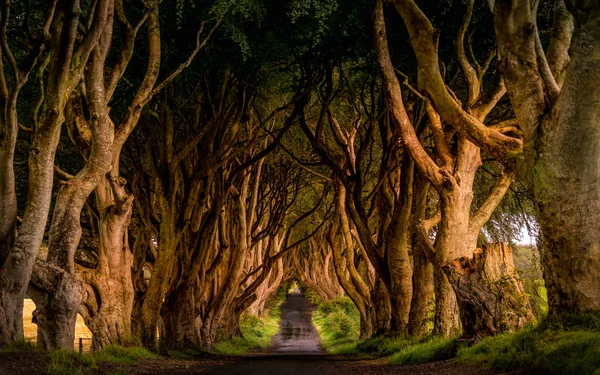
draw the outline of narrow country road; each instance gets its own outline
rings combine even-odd
[[[294,293],[290,293],[281,307],[281,311],[280,330],[272,339],[271,347],[269,351],[274,354],[323,354],[320,344],[320,340],[317,332],[311,321],[312,311],[316,308],[304,296],[300,291],[295,290]]]

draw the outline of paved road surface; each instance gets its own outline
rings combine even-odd
[[[300,291],[296,290],[295,292],[288,295],[287,300],[281,305],[281,311],[280,330],[272,339],[272,343],[269,351],[274,354],[323,354],[320,344],[320,340],[317,332],[311,321],[312,312],[316,307],[308,301]]]

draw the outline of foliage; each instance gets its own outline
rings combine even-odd
[[[360,316],[358,310],[352,301],[347,297],[343,297],[338,299],[322,302],[313,314],[312,319],[315,326],[320,336],[322,346],[326,352],[333,354],[349,354],[357,352],[355,346],[358,341],[360,325]]]
[[[390,357],[389,363],[393,365],[414,364],[418,364],[450,359],[454,357],[458,348],[458,341],[454,338],[431,338],[421,343],[409,346]]]
[[[535,246],[512,246],[514,263],[526,293],[530,301],[534,314],[539,321],[543,320],[546,316],[548,309],[547,293],[542,274],[541,265],[539,257],[539,252]]]
[[[508,334],[491,337],[472,347],[459,350],[457,357],[459,361],[471,363],[487,363],[493,370],[508,371],[519,369],[526,369],[532,373],[555,374],[600,374],[600,333],[580,330],[572,331],[542,330],[538,328],[514,334]]]

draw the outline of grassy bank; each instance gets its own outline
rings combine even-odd
[[[538,327],[517,333],[500,335],[486,339],[474,346],[460,350],[456,358],[461,362],[483,364],[495,370],[508,371],[519,369],[527,369],[530,373],[549,374],[587,374],[600,375],[600,317],[578,318],[578,320],[592,322],[592,324],[558,325],[553,324],[549,325],[542,324]]]
[[[358,339],[360,325],[358,312],[348,297],[321,303],[313,314],[313,321],[320,335],[324,349],[330,354],[357,354],[372,357],[388,357],[390,364],[396,365],[425,363],[454,358],[461,362],[487,367],[500,371],[524,370],[528,373],[556,375],[571,374],[585,374],[600,375],[600,316],[591,315],[570,317],[559,323],[544,322],[537,327],[516,333],[499,335],[485,339],[476,345],[468,347],[454,338],[442,339],[429,336],[424,338],[402,337],[376,337],[365,340]]]
[[[48,366],[46,372],[47,375],[86,375],[99,373],[99,365],[104,362],[105,363],[131,364],[136,363],[142,360],[155,357],[155,355],[145,349],[137,347],[127,348],[116,346],[110,346],[105,349],[100,351],[81,354],[77,352],[62,350],[57,350],[46,353],[48,360]]]
[[[241,318],[240,323],[241,336],[225,339],[218,341],[214,348],[211,352],[217,354],[236,355],[245,354],[253,350],[264,349],[268,348],[271,342],[271,338],[278,332],[280,319],[280,307],[286,298],[289,287],[287,284],[281,286],[276,293],[270,299],[267,303],[266,313],[259,317],[244,313]]]
[[[113,345],[107,347],[100,351],[95,351],[82,354],[75,351],[59,350],[55,350],[47,352],[43,351],[30,341],[23,341],[0,347],[0,353],[7,353],[30,352],[33,354],[45,356],[49,365],[46,373],[50,375],[56,374],[75,375],[82,375],[91,373],[98,368],[98,364],[103,362],[129,364],[136,363],[143,359],[156,357],[156,355],[145,349],[140,347],[124,347]]]
[[[310,297],[313,302],[317,302],[318,308],[313,312],[312,319],[313,323],[318,331],[323,349],[328,353],[333,354],[357,354],[356,345],[358,343],[360,324],[360,318],[358,310],[352,301],[347,297],[337,299],[325,302],[315,301],[314,297]]]
[[[345,297],[325,302],[321,302],[312,297],[313,301],[318,304],[318,308],[313,314],[313,323],[319,333],[324,350],[330,354],[357,354],[370,357],[389,357],[390,364],[423,363],[452,358],[458,350],[458,343],[456,339],[441,339],[430,337],[423,338],[403,337],[376,337],[365,340],[359,340],[360,318],[358,310],[349,298]]]
[[[266,349],[270,345],[271,339],[279,330],[280,311],[278,306],[273,306],[264,316],[260,317],[245,314],[241,317],[240,326],[242,332],[242,336],[235,337],[219,341],[212,352],[219,354],[236,355],[244,354],[251,350],[262,349]]]

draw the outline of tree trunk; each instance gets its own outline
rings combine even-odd
[[[168,349],[182,349],[186,347],[201,345],[199,328],[199,316],[198,307],[199,301],[195,298],[196,290],[196,286],[192,285],[181,285],[177,290],[171,293],[163,306],[161,314],[165,325],[165,335],[160,339]]]
[[[5,144],[4,140],[0,139],[0,267],[2,267],[14,243],[16,235],[17,203],[15,187],[14,164],[14,146]]]
[[[70,273],[57,266],[38,260],[31,278],[31,283],[28,289],[28,293],[35,302],[36,308],[33,313],[33,322],[38,325],[37,338],[37,344],[47,350],[59,349],[74,350],[75,328],[79,306],[86,293],[83,284]],[[41,289],[36,286],[41,285]]]
[[[384,335],[389,333],[392,314],[392,306],[390,296],[386,287],[380,277],[376,276],[375,279],[375,286],[372,291],[371,296],[374,312],[371,314],[373,331],[373,335]]]
[[[157,342],[157,329],[160,316],[160,312],[163,301],[166,294],[177,247],[177,243],[175,231],[174,213],[164,197],[160,198],[161,213],[160,232],[158,240],[158,254],[152,272],[148,286],[144,294],[140,307],[140,318],[135,327],[135,332],[144,347],[155,350]]]
[[[87,283],[88,291],[88,297],[81,310],[84,320],[94,337],[94,349],[102,349],[109,345],[117,344],[125,346],[132,345],[135,341],[132,334],[131,323],[134,296],[132,278],[133,255],[129,247],[127,233],[132,211],[133,199],[130,195],[123,200],[117,199],[114,205],[107,207],[101,214],[99,222],[99,240],[98,263],[95,269],[78,272],[78,276]],[[111,184],[119,184],[112,189],[124,190],[122,179],[117,179]],[[106,186],[107,182],[99,184],[99,190]]]
[[[522,285],[515,270],[511,249],[507,244],[496,243],[485,246],[476,251],[473,258],[461,258],[444,266],[444,270],[454,287],[459,305],[464,334],[474,337],[475,341],[479,341],[483,337],[505,332],[511,332],[522,328],[528,323],[536,322],[531,307]]]
[[[455,293],[444,272],[436,266],[434,270],[435,311],[433,335],[443,337],[452,337],[457,335],[460,331],[460,323],[458,306]]]
[[[429,334],[429,328],[428,326],[430,305],[433,299],[434,288],[433,275],[433,267],[427,258],[420,249],[413,248],[413,293],[410,308],[410,312],[408,324],[408,333],[413,336],[421,337]]]
[[[62,121],[56,109],[47,110],[47,114],[42,126],[34,135],[29,160],[28,199],[23,217],[23,221],[13,247],[0,270],[0,345],[23,339],[22,317],[23,301],[39,249],[42,243],[45,227],[49,211],[54,173],[54,157],[60,134],[60,125]]]
[[[571,58],[560,95],[551,113],[543,124],[543,134],[535,168],[534,191],[539,210],[538,219],[541,225],[544,254],[542,258],[548,283],[552,285],[548,297],[550,318],[566,313],[576,314],[591,312],[600,313],[600,199],[600,187],[597,182],[600,177],[600,167],[597,162],[600,158],[600,151],[598,121],[600,117],[600,88],[596,78],[600,76],[600,13],[597,2],[591,2],[588,9],[573,10],[577,23],[571,49]]]

